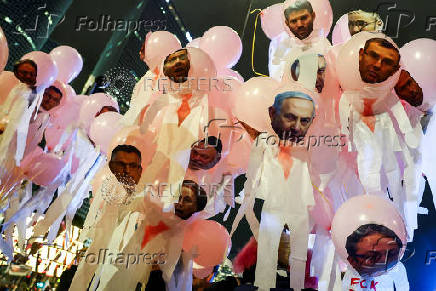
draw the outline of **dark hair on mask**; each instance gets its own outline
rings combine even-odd
[[[356,255],[357,251],[357,243],[359,243],[361,239],[367,236],[375,233],[379,233],[385,237],[392,238],[398,246],[400,250],[403,246],[402,242],[397,235],[393,231],[386,227],[382,225],[374,224],[366,224],[362,225],[351,234],[347,238],[345,247],[347,251],[348,255],[352,257]]]
[[[120,151],[129,153],[133,153],[137,154],[140,160],[141,160],[141,152],[135,147],[131,145],[119,145],[112,151],[111,155],[111,159],[112,161],[117,152],[121,152]]]
[[[36,63],[32,60],[28,59],[23,59],[25,60],[19,60],[14,63],[13,67],[13,71],[16,76],[18,68],[18,67],[23,64],[29,64],[34,67],[34,68],[37,74],[37,67]]]
[[[386,39],[382,38],[372,38],[368,40],[367,40],[364,47],[364,49],[365,53],[367,49],[371,43],[375,43],[378,44],[383,47],[388,49],[392,49],[395,50],[398,55],[398,61],[397,65],[399,64],[401,56],[399,50],[390,42]]]
[[[196,194],[197,204],[197,212],[200,211],[202,211],[205,207],[207,203],[207,195],[204,189],[199,185],[195,182],[191,180],[184,180],[182,183],[182,187],[186,187],[190,189]]]
[[[286,20],[290,14],[296,11],[307,10],[308,10],[309,13],[313,13],[313,8],[310,2],[306,0],[298,0],[284,10],[284,13]]]
[[[56,87],[52,85],[52,86],[49,87],[45,90],[50,89],[54,90],[56,93],[57,93],[61,95],[61,98],[63,96],[62,91]]]

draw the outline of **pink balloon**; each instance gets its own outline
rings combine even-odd
[[[283,25],[281,22],[283,12],[282,3],[277,3],[262,10],[260,17],[261,19],[261,26],[266,36],[270,39],[274,38],[284,31]]]
[[[223,159],[223,163],[225,162],[228,171],[234,175],[238,175],[246,173],[248,166],[249,159],[252,145],[253,142],[248,135],[249,134],[245,132],[239,134],[243,134],[242,139],[233,143],[230,150],[228,155]]]
[[[397,45],[388,37],[381,33],[373,33],[364,31],[356,34],[346,43],[342,47],[337,58],[336,67],[337,76],[341,87],[343,91],[360,91],[364,88],[382,91],[376,101],[372,106],[372,111],[376,114],[386,111],[392,104],[393,100],[387,92],[391,92],[398,81],[400,71],[399,70],[386,80],[384,82],[372,84],[366,83],[362,80],[359,70],[359,50],[364,47],[367,40],[374,38],[383,38],[385,39],[395,46]],[[363,112],[364,108],[362,100],[360,98],[356,98],[350,101],[355,110],[359,112]]]
[[[75,79],[82,69],[83,67],[83,60],[81,56],[76,49],[69,46],[60,46],[53,49],[50,53],[57,66],[59,71],[58,74],[57,79],[65,83],[70,83],[74,79]]]
[[[407,43],[400,49],[401,59],[405,70],[407,70],[420,86],[423,91],[424,99],[422,109],[427,110],[431,108],[436,102],[436,97],[434,93],[436,90],[436,83],[433,78],[436,74],[436,41],[431,39],[424,38],[420,38]]]
[[[199,37],[194,39],[186,45],[187,49],[189,47],[200,48],[200,45],[201,37]]]
[[[2,71],[0,74],[0,106],[4,103],[10,92],[14,87],[20,83],[20,82],[15,76],[13,72],[6,71]]]
[[[203,36],[200,41],[200,48],[210,55],[213,60],[218,68],[223,67],[231,68],[237,63],[242,53],[242,44],[241,40],[236,31],[231,28],[227,26],[214,26],[205,32]]]
[[[8,45],[6,37],[1,27],[0,28],[0,72],[2,72],[7,63],[8,59],[9,53]]]
[[[120,122],[122,115],[116,112],[105,112],[94,119],[94,120],[91,124],[89,131],[89,137],[96,145],[100,146],[101,152],[107,154],[109,149],[110,144],[113,138],[122,127],[122,125]]]
[[[333,45],[341,44],[347,42],[351,37],[351,36],[348,25],[348,14],[343,14],[338,20],[335,25],[333,29],[332,36],[332,41]]]
[[[197,278],[202,279],[208,276],[213,272],[214,266],[210,266],[212,267],[200,268],[193,268],[193,276]]]
[[[233,114],[241,121],[260,131],[270,131],[270,121],[268,109],[274,102],[275,95],[272,94],[279,85],[277,81],[268,77],[254,77],[247,81],[234,91],[232,93],[234,100]]]
[[[53,153],[44,153],[40,147],[36,147],[32,152],[25,156],[21,163],[20,167],[24,172],[25,175],[36,184],[42,186],[47,186],[51,184],[54,180],[59,175],[61,170],[65,165],[67,161],[67,155],[61,157]]]
[[[243,78],[238,72],[228,68],[219,68],[217,73],[218,77],[232,77],[236,79],[242,83],[244,82],[244,80]]]
[[[20,60],[28,59],[32,60],[36,63],[37,67],[37,75],[36,82],[35,86],[41,88],[45,88],[55,81],[58,73],[58,69],[53,59],[50,55],[40,51],[33,51],[26,54]]]
[[[347,261],[348,254],[345,246],[348,237],[362,225],[373,224],[383,225],[393,231],[403,243],[403,248],[400,252],[399,260],[404,252],[407,241],[406,240],[406,231],[404,222],[398,210],[392,202],[384,198],[374,195],[360,195],[349,199],[338,209],[333,219],[331,232],[336,251],[342,259],[342,260]]]
[[[189,77],[197,79],[200,78],[205,78],[209,79],[217,76],[217,70],[214,62],[212,58],[206,53],[201,49],[191,47],[187,49],[190,61],[190,69],[188,75]]]
[[[344,139],[341,136],[340,129],[336,123],[326,123],[325,120],[317,120],[316,116],[305,138],[306,143],[305,144],[309,149],[311,156],[311,166],[314,171],[319,174],[326,174],[334,172],[337,166],[337,160],[339,151],[344,143]]]
[[[177,50],[181,48],[181,44],[178,38],[173,34],[167,31],[155,31],[147,34],[145,42],[145,61],[148,67],[152,70],[162,62],[168,55]]]
[[[105,106],[111,106],[119,110],[118,103],[111,96],[104,93],[97,93],[89,96],[85,98],[81,105],[79,119],[81,126],[87,130],[94,119],[96,114]]]
[[[228,232],[224,226],[215,221],[199,219],[195,221],[190,225],[189,225],[185,231],[183,245],[183,250],[187,252],[192,251],[195,246],[197,255],[194,259],[194,262],[204,267],[210,267],[221,263],[226,254],[227,248],[230,243],[230,237]]]
[[[314,31],[319,31],[319,35],[320,34],[326,37],[329,33],[333,22],[333,14],[331,6],[329,0],[309,0],[315,13],[315,18],[313,26]],[[284,10],[288,7],[294,4],[298,0],[286,0],[283,4],[282,8],[281,19],[284,30],[291,36],[294,37],[294,36],[284,22],[285,20]]]

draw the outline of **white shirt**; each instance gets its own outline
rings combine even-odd
[[[377,291],[394,291],[394,283],[395,285],[396,291],[409,291],[409,283],[407,278],[407,274],[406,270],[404,266],[400,261],[393,268],[384,274],[380,276],[373,278],[363,278],[353,269],[349,268],[345,274],[342,283],[342,290],[353,291],[364,291],[368,290]]]

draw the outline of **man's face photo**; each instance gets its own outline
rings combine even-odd
[[[58,88],[52,86],[44,90],[43,99],[41,103],[41,106],[44,110],[49,111],[54,108],[60,105],[61,100],[62,98],[62,94]]]
[[[173,82],[178,83],[184,83],[187,79],[190,67],[190,61],[188,55],[187,49],[181,49],[171,54],[165,59],[164,64],[164,75],[170,78]]]
[[[175,204],[175,214],[182,219],[188,219],[191,215],[197,211],[197,196],[193,189],[189,187],[183,186],[182,186],[181,190],[181,194],[180,194],[178,203]]]
[[[395,234],[388,229],[392,233],[383,233],[383,231],[371,231],[364,235],[360,236],[358,240],[351,245],[347,240],[347,251],[349,255],[347,259],[350,264],[362,277],[375,276],[379,275],[391,268],[399,261],[400,247],[398,244],[398,238],[395,238]]]
[[[423,95],[422,88],[418,84],[411,76],[408,71],[402,70],[400,74],[399,80],[395,87],[395,91],[400,99],[404,100],[411,105],[416,107],[421,105],[423,101]]]
[[[371,39],[367,41],[365,48],[359,50],[359,70],[362,80],[367,83],[380,83],[386,80],[396,72],[399,68],[399,62],[400,56],[398,50],[393,47],[385,47],[388,46],[393,46],[385,40],[383,44],[377,41],[373,41],[374,39]],[[382,39],[375,39],[378,40],[384,40]]]
[[[220,158],[220,154],[213,145],[206,145],[204,141],[202,141],[195,144],[191,149],[190,158],[188,168],[193,169],[191,170],[209,169],[216,165]]]
[[[115,176],[120,183],[129,185],[130,186],[137,185],[141,177],[142,172],[141,161],[141,157],[137,153],[133,151],[118,150],[112,154],[112,157],[109,163],[109,167],[111,171]]]
[[[313,120],[314,107],[312,101],[300,98],[291,97],[283,100],[279,111],[273,105],[269,109],[269,113],[271,120],[271,126],[280,139],[287,140],[297,141],[304,138]]]
[[[313,25],[315,18],[315,13],[313,12],[309,2],[304,1],[306,5],[310,6],[310,9],[291,9],[289,8],[285,10],[285,23],[293,34],[299,39],[302,40],[308,37],[312,33],[313,29]]]
[[[21,82],[26,84],[29,86],[34,86],[36,83],[37,71],[35,67],[36,66],[34,66],[28,62],[25,62],[18,65],[15,71],[15,75]]]
[[[348,25],[351,36],[359,32],[364,31],[368,31],[373,32],[378,31],[382,23],[377,14],[359,10],[357,11],[353,11],[348,13]]]

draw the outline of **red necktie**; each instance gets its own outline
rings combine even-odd
[[[291,148],[290,146],[279,146],[280,152],[279,150],[278,156],[278,160],[281,165],[283,169],[285,179],[287,179],[290,173],[290,172],[292,165]]]
[[[179,128],[180,126],[186,117],[189,115],[190,111],[189,103],[188,102],[189,100],[192,96],[192,94],[182,94],[182,103],[178,109],[177,111],[178,119],[178,124]]]

